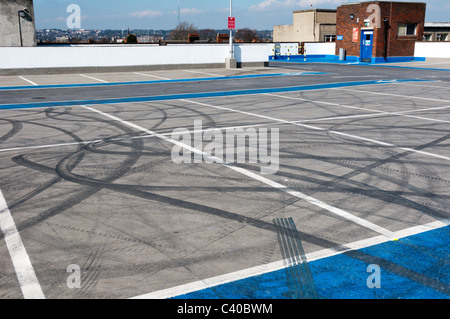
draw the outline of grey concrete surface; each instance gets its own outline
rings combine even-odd
[[[374,231],[220,164],[194,163],[175,164],[170,156],[174,145],[137,128],[144,128],[170,137],[173,130],[180,128],[194,129],[194,120],[201,120],[205,128],[220,128],[252,125],[257,128],[279,129],[280,165],[278,172],[265,178],[317,199],[392,232],[449,217],[450,181],[449,121],[450,89],[448,72],[365,66],[284,64],[276,63],[271,68],[234,70],[216,69],[201,71],[225,75],[293,72],[303,70],[328,72],[324,75],[277,77],[183,83],[169,83],[93,88],[0,91],[0,104],[23,103],[34,101],[63,101],[228,90],[385,79],[428,79],[433,81],[417,83],[390,83],[366,86],[229,97],[209,97],[148,102],[90,105],[99,113],[78,105],[49,108],[0,110],[0,186],[46,298],[128,298],[277,261],[283,259],[273,219],[292,217],[296,224],[306,253],[331,248],[379,235]],[[0,241],[0,299],[23,298],[2,234]],[[81,267],[81,288],[72,290],[67,285],[67,267],[73,264]],[[180,71],[148,73],[166,78],[199,77],[203,75]],[[237,165],[258,175],[261,164],[245,163]],[[120,80],[121,74],[95,74],[105,80]],[[36,82],[51,83],[51,78],[33,77]],[[368,140],[390,143],[389,147]],[[136,75],[126,74],[122,78],[128,80]],[[54,83],[65,82],[56,76]],[[438,158],[427,153],[443,156]]]

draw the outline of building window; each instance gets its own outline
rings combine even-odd
[[[326,42],[336,42],[336,35],[325,35],[324,40]]]
[[[399,23],[398,26],[398,36],[413,36],[417,35],[417,24],[411,24]]]
[[[423,37],[423,41],[432,41],[432,34],[424,34]]]
[[[437,41],[447,41],[448,35],[449,34],[437,34]]]

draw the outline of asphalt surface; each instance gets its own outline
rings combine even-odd
[[[438,70],[356,65],[272,63],[268,68],[225,70],[200,70],[196,73],[177,71],[146,72],[147,78],[134,74],[89,74],[91,79],[77,75],[41,76],[23,76],[34,85],[13,77],[1,77],[0,85],[0,188],[45,298],[130,298],[279,261],[289,257],[288,241],[281,241],[278,219],[287,218],[296,226],[294,236],[303,255],[326,249],[338,250],[346,244],[379,236],[389,236],[408,228],[448,219],[450,212],[450,155],[449,140],[450,72]],[[198,129],[194,121],[201,121],[202,129],[247,127],[279,129],[279,165],[275,174],[261,175],[264,163],[175,163],[172,158],[174,129]],[[11,250],[0,231],[0,299],[24,298],[18,267],[12,261]],[[440,292],[448,293],[448,284],[437,278],[418,273],[413,275],[389,261],[389,269],[400,276],[406,274],[413,280]],[[71,264],[80,268],[80,287],[70,288]],[[371,256],[355,254],[351,257],[371,264]],[[92,86],[63,87],[75,83]],[[111,84],[125,81],[142,83]],[[43,88],[39,85],[60,85]]]

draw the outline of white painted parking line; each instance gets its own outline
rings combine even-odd
[[[404,64],[403,65],[415,66],[422,65],[426,66],[431,65],[448,64],[450,64],[450,62],[412,62],[414,63]]]
[[[354,75],[350,76],[337,76],[331,77],[336,79],[343,78],[371,78],[378,77],[380,78],[384,76],[370,75],[363,75],[361,76]]]
[[[402,85],[418,87],[430,88],[441,89],[450,90],[450,87],[446,86],[428,85],[421,84],[403,83],[396,83],[396,85]],[[434,82],[436,83],[440,83],[441,81],[438,80]]]
[[[85,145],[105,141],[101,139],[92,140],[77,142],[73,142],[52,144],[36,145],[19,147],[15,147],[0,149],[0,153],[4,152],[8,152],[28,150],[38,149],[53,148],[63,147],[70,146]],[[264,123],[248,125],[237,126],[225,127],[219,127],[216,129],[223,130],[227,130],[256,127],[280,124],[276,122],[270,123]],[[109,142],[122,141],[137,139],[154,138],[154,135],[142,135],[138,136],[115,138],[109,138],[107,139]],[[210,130],[210,128],[207,128],[199,130],[191,130],[192,133],[204,132]],[[168,132],[161,132],[158,134],[166,136],[171,136],[173,132],[172,131]]]
[[[440,109],[450,108],[450,106],[439,107],[435,108],[428,108],[412,110],[396,112],[388,112],[367,108],[352,106],[336,103],[322,101],[309,99],[300,98],[268,93],[265,93],[265,95],[277,97],[286,99],[303,101],[334,106],[346,108],[355,109],[376,113],[376,114],[357,115],[351,116],[335,117],[323,119],[303,121],[297,121],[300,122],[311,122],[327,120],[344,119],[348,118],[367,117],[374,117],[382,115],[387,116],[397,116],[413,118],[421,119],[427,121],[439,122],[444,123],[450,123],[450,121],[424,117],[412,115],[408,115],[407,113],[422,112],[433,110]]]
[[[81,76],[89,79],[96,80],[96,81],[104,83],[108,83],[107,81],[103,80],[93,77],[82,74],[78,74]]]
[[[38,86],[38,84],[24,77],[20,76],[18,76],[19,78],[35,86]]]
[[[147,77],[151,77],[160,79],[165,80],[170,80],[169,78],[158,76],[150,74],[141,73],[137,72],[134,72],[134,74],[143,76]]]
[[[0,189],[0,227],[14,267],[19,284],[25,299],[45,299],[45,297],[35,273],[29,257],[23,243],[20,235],[16,227],[4,197]]]
[[[210,288],[244,279],[262,275],[284,269],[289,264],[289,260],[281,260],[279,261],[250,268],[239,271],[201,280],[183,285],[178,286],[137,296],[129,299],[167,299]],[[306,259],[310,262],[342,254],[352,250],[358,250],[379,244],[385,243],[389,241],[385,236],[377,236],[371,238],[358,241],[339,246],[339,249],[326,249],[306,254]],[[441,220],[424,225],[420,225],[393,233],[398,239],[419,234],[424,232],[446,227],[450,222],[449,220]]]
[[[213,108],[220,109],[252,116],[268,119],[282,123],[290,124],[314,130],[323,131],[334,134],[344,136],[348,138],[364,141],[383,146],[397,149],[419,154],[450,161],[450,157],[444,156],[438,154],[417,150],[412,148],[404,147],[389,143],[367,138],[355,135],[327,129],[315,126],[303,124],[297,122],[284,120],[266,116],[254,113],[242,111],[224,107],[216,106],[191,100],[184,100],[186,101],[195,104],[212,107]]]
[[[335,90],[339,90],[355,92],[359,93],[370,94],[380,95],[389,96],[399,97],[407,99],[419,99],[431,101],[446,102],[450,102],[450,100],[437,99],[417,96],[408,96],[396,94],[388,93],[377,92],[360,90],[344,88],[331,88],[329,89]],[[391,84],[395,84],[396,86],[396,83],[388,83]]]
[[[185,72],[193,73],[202,74],[218,77],[225,77],[225,75],[221,75],[212,73],[197,71],[191,70],[182,70]]]
[[[135,129],[157,137],[163,140],[176,145],[197,154],[199,154],[211,160],[211,162],[215,162],[223,165],[234,171],[258,181],[262,183],[284,192],[290,195],[306,201],[311,204],[351,221],[363,227],[371,230],[392,239],[394,238],[392,232],[384,228],[356,216],[336,207],[334,207],[317,199],[297,191],[295,191],[282,184],[273,181],[267,178],[252,172],[243,168],[237,167],[224,162],[222,158],[215,157],[196,148],[152,131],[128,121],[123,120],[117,117],[93,108],[86,106],[81,106],[84,108],[97,113]]]

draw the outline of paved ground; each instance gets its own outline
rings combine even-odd
[[[366,283],[368,265],[380,265],[381,270],[412,281],[422,297],[448,298],[448,228],[450,188],[450,114],[450,73],[446,71],[357,65],[272,63],[270,67],[232,70],[220,69],[124,73],[49,75],[0,78],[0,227],[0,298],[93,298],[174,297],[247,278],[259,278],[258,284],[245,282],[250,289],[228,295],[218,288],[215,296],[244,298],[263,297],[357,298],[368,296],[356,293],[349,281],[355,280],[375,297],[374,290],[394,285],[383,280],[381,288],[370,288]],[[209,128],[232,129],[253,129],[260,139],[266,128],[270,133],[269,141],[274,150],[279,142],[279,164],[273,152],[268,162],[220,163],[193,162],[199,152],[185,160],[189,163],[175,163],[172,154],[180,154],[177,142],[197,146],[174,132],[177,128],[203,133]],[[385,243],[409,247],[434,261],[426,270],[414,269],[414,260],[402,263],[387,256],[359,249]],[[363,263],[362,269],[349,271],[348,263],[336,261],[332,266],[309,266],[308,262],[337,255]],[[435,229],[440,230],[435,246],[408,242],[404,238]],[[269,288],[273,278],[261,275],[292,268],[296,275],[278,277],[276,291]],[[333,280],[328,287],[318,285],[324,273],[346,284],[339,286]],[[403,298],[411,296],[397,289],[381,297]],[[261,173],[269,166],[276,170],[271,174]],[[257,149],[254,145],[246,149],[249,154]],[[261,288],[265,294],[254,293]]]

